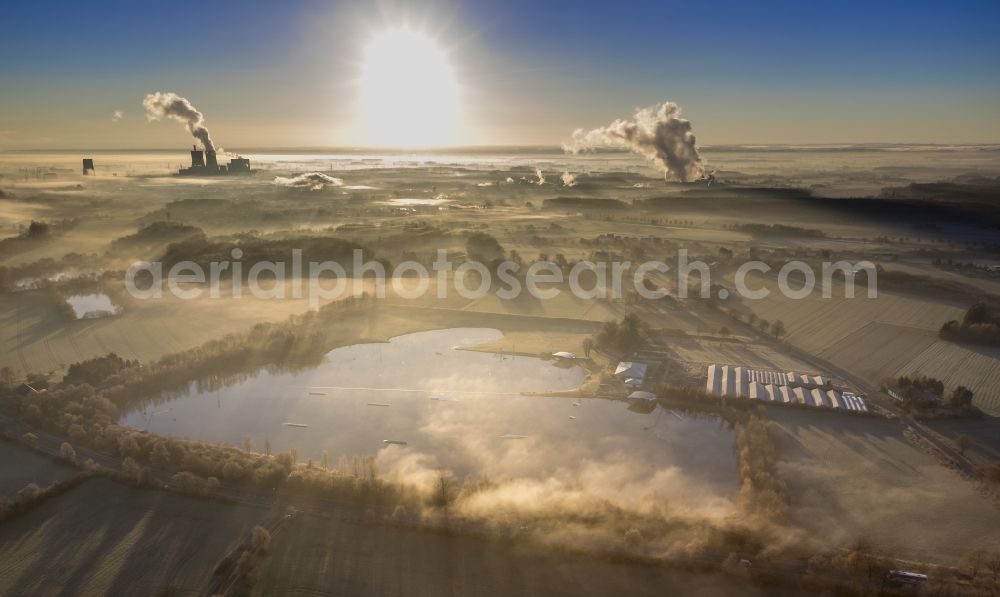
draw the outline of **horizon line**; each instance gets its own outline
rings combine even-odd
[[[318,146],[314,145],[294,146],[250,146],[229,150],[223,147],[221,151],[225,153],[265,153],[269,152],[288,153],[388,153],[401,154],[444,153],[460,151],[469,152],[507,151],[564,153],[574,155],[564,151],[560,145],[544,144],[483,144],[417,148],[366,146]],[[716,150],[732,148],[753,149],[839,149],[864,148],[873,149],[903,147],[959,147],[980,148],[995,147],[1000,150],[1000,141],[992,142],[954,142],[946,143],[924,142],[853,142],[763,143],[757,142],[709,144],[699,146],[700,150]],[[166,147],[48,147],[16,148],[0,148],[0,152],[173,152],[186,152],[191,150]],[[630,150],[621,148],[600,148],[579,154],[630,154]]]

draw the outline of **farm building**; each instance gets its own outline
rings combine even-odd
[[[712,364],[708,368],[706,383],[706,393],[713,396],[740,398],[785,404],[796,403],[818,408],[826,408],[860,412],[867,412],[868,408],[862,398],[850,392],[832,388],[829,380],[821,376],[790,372],[783,372],[727,365]]]
[[[638,388],[643,386],[648,367],[646,363],[633,362],[629,361],[622,361],[617,365],[614,375],[618,378],[623,381],[625,386],[631,388]]]

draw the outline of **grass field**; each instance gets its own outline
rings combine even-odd
[[[830,547],[845,547],[862,538],[872,541],[879,551],[899,558],[953,564],[972,548],[996,549],[996,530],[1000,528],[1000,512],[968,482],[907,442],[898,423],[877,418],[857,418],[797,410],[769,409],[768,415],[778,454],[778,474],[788,487],[794,523],[806,531],[808,537]]]
[[[68,465],[64,465],[29,450],[5,441],[0,441],[0,460],[3,464],[0,468],[0,496],[11,496],[30,483],[34,483],[41,487],[72,477],[77,471]]]
[[[663,595],[665,591],[681,595],[754,595],[762,593],[738,580],[718,575],[700,575],[672,569],[612,563],[564,554],[555,551],[480,540],[476,538],[419,532],[396,527],[370,526],[347,520],[300,518],[292,521],[289,527],[274,538],[270,555],[262,560],[263,576],[256,595],[314,596],[341,595],[424,596],[457,595],[465,596],[486,595],[534,596]]]
[[[37,508],[0,526],[0,595],[98,595],[202,595],[207,590],[214,567],[231,545],[237,543],[263,516],[263,511],[245,507],[130,489],[103,479],[95,479],[59,497],[46,501]]]

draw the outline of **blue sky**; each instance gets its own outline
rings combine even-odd
[[[593,127],[630,114],[634,108],[669,99],[680,104],[702,143],[999,142],[1000,134],[1000,3],[860,2],[615,2],[514,2],[223,2],[151,4],[130,2],[19,3],[6,6],[0,24],[0,147],[168,147],[186,139],[181,128],[144,122],[140,98],[151,91],[173,91],[189,98],[205,115],[214,135],[231,146],[340,146],[365,144],[352,130],[362,53],[367,39],[380,30],[404,23],[427,32],[445,49],[463,90],[464,144],[556,144],[577,127]],[[109,121],[114,110],[126,112],[122,122]]]

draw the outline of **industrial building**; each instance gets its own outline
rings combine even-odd
[[[194,146],[191,151],[191,167],[178,170],[178,174],[184,176],[209,176],[251,174],[249,159],[239,157],[231,159],[228,165],[219,165],[217,161],[217,153],[213,150],[203,151]]]
[[[727,365],[712,364],[708,367],[706,383],[706,393],[712,396],[747,399],[786,404],[799,404],[819,408],[827,408],[858,412],[867,412],[868,408],[862,397],[848,391],[832,387],[831,381],[821,376]]]

